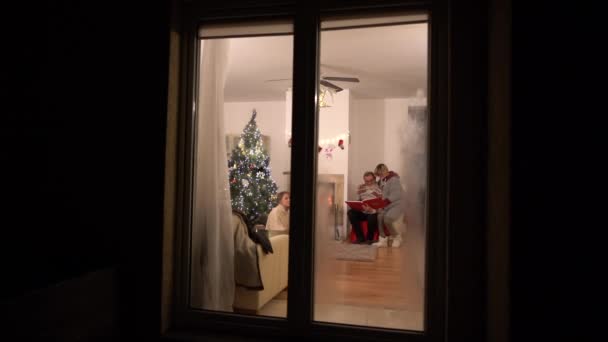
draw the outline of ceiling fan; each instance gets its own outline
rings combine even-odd
[[[340,87],[329,81],[349,82],[353,82],[358,83],[360,82],[358,78],[350,77],[338,77],[326,76],[322,76],[320,80],[320,84],[329,88],[333,89],[336,93],[341,91],[344,89]]]
[[[349,82],[353,82],[358,83],[360,82],[358,78],[350,77],[340,77],[326,76],[322,76],[319,82],[322,85],[332,90],[337,93],[343,90],[344,89],[340,87],[329,81]],[[291,80],[291,78],[286,78],[288,79],[274,79],[263,81],[266,82],[283,81],[287,80]]]

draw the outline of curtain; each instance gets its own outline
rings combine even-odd
[[[224,124],[224,89],[228,59],[229,42],[223,38],[201,41],[200,72],[197,115],[196,120],[195,166],[192,232],[191,239],[192,248],[191,273],[191,303],[193,307],[209,310],[232,311],[235,285],[234,274],[234,245],[232,223],[232,213],[229,189]]]

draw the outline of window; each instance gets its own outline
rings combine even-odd
[[[427,149],[428,17],[424,14],[392,14],[383,16],[323,18],[321,22],[320,47],[320,92],[328,93],[324,102],[319,101],[316,223],[315,227],[314,302],[314,321],[408,330],[424,331],[424,298],[426,231],[426,192]],[[381,208],[364,210],[356,205],[361,201],[378,199]]]
[[[354,9],[335,4],[317,11],[288,6],[249,8],[229,16],[223,10],[192,6],[192,20],[187,22],[182,70],[185,77],[181,132],[183,139],[179,178],[178,247],[175,328],[233,330],[247,325],[257,333],[403,338],[440,340],[445,332],[446,290],[447,201],[454,200],[447,195],[448,130],[446,17],[430,5],[384,7],[376,5]],[[221,225],[208,219],[216,212],[232,213],[232,208],[241,204],[233,199],[264,183],[269,174],[276,185],[275,195],[284,190],[290,192],[289,233],[274,232],[286,237],[287,264],[275,264],[273,275],[287,275],[286,288],[274,289],[270,297],[255,294],[249,307],[237,307],[223,294],[236,292],[239,286],[229,278],[234,266],[234,225],[241,219],[235,215]],[[389,241],[390,248],[348,243],[354,235],[345,202],[358,199],[358,185],[363,182],[367,170],[387,182],[386,172],[395,171],[401,177],[403,212],[408,213],[383,221],[402,224],[390,236],[406,235]],[[345,313],[322,312],[328,300],[341,300],[340,305],[350,305],[344,283],[350,281],[344,269],[375,264],[364,260],[345,260],[337,255],[343,246],[364,247],[377,253],[374,260],[388,262],[389,252],[408,265],[388,272],[391,283],[365,285],[380,295],[368,297],[368,301],[396,301],[390,304],[411,306],[402,313],[393,307],[376,312],[373,305],[363,305],[364,320]],[[261,239],[263,216],[270,213],[270,205],[245,217],[252,222],[242,239]],[[250,171],[234,173],[238,159],[226,146],[248,158]],[[216,281],[216,291],[197,299],[197,288]],[[200,237],[219,227],[231,227],[230,234]],[[224,40],[232,47],[242,44],[233,55],[216,47]],[[270,156],[268,171],[252,162],[253,155],[265,161]],[[365,132],[381,130],[380,146]],[[275,88],[281,97],[265,97],[265,88]],[[389,53],[402,53],[385,62],[374,59]],[[383,286],[392,286],[393,297],[383,297]],[[248,83],[237,74],[241,72],[257,82]],[[382,319],[382,315],[396,317],[395,324]],[[232,250],[219,249],[220,243],[233,246]],[[223,196],[207,197],[207,189]],[[266,256],[260,242],[257,256]],[[274,113],[268,122],[262,120],[269,112]],[[407,292],[409,303],[399,302]],[[411,292],[404,283],[418,287]],[[196,280],[195,272],[207,273]],[[217,55],[224,53],[225,66]],[[226,183],[209,183],[218,178]],[[203,109],[211,102],[216,108]],[[279,60],[268,64],[268,57]],[[394,65],[401,69],[392,70],[387,66]],[[247,134],[254,137],[248,145]],[[231,191],[234,183],[240,189]],[[216,306],[219,297],[225,300]]]
[[[289,256],[290,156],[288,132],[291,128],[291,113],[285,110],[291,99],[291,86],[293,51],[292,23],[288,20],[201,25],[198,35],[199,66],[197,75],[194,117],[192,123],[193,143],[192,156],[191,211],[189,235],[185,242],[189,245],[189,308],[286,318]]]

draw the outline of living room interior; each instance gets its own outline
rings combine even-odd
[[[314,321],[410,330],[424,330],[425,224],[427,141],[428,26],[425,17],[412,16],[407,18],[390,18],[387,23],[345,23],[325,21],[326,29],[321,32],[320,63],[317,192],[315,239],[315,264]],[[243,140],[248,127],[258,133],[260,143],[252,153],[268,159],[266,170],[268,181],[274,183],[274,194],[290,190],[290,173],[292,116],[291,103],[292,91],[293,35],[285,35],[203,39],[201,49],[200,88],[201,106],[214,102],[211,111],[199,109],[197,149],[197,189],[195,193],[192,240],[192,260],[203,260],[207,274],[223,271],[209,259],[226,257],[218,246],[208,242],[204,246],[215,251],[213,255],[197,247],[197,243],[208,238],[210,233],[205,227],[205,210],[216,205],[214,200],[205,201],[209,195],[208,173],[225,172],[231,187],[236,181],[234,151],[244,151]],[[354,232],[347,216],[348,207],[344,201],[358,199],[357,190],[366,171],[373,171],[381,162],[398,175],[403,191],[402,206],[404,214],[399,217],[398,226],[404,242],[398,247],[353,243]],[[198,293],[197,286],[206,277],[197,270],[198,264],[192,263],[192,306],[206,309],[286,318],[288,301],[287,267],[289,234],[270,235],[273,253],[263,252],[260,245],[247,244],[247,253],[257,256],[260,279],[263,289],[233,285],[234,298],[225,299],[233,305],[206,306],[204,298],[212,294]],[[206,170],[209,153],[216,155],[226,171]],[[225,153],[214,153],[217,149],[210,138],[220,127]],[[253,183],[239,178],[240,192],[255,188]],[[221,121],[205,112],[221,113]],[[231,197],[233,209],[235,205],[233,192]],[[232,240],[232,248],[239,249]]]

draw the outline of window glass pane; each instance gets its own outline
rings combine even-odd
[[[290,23],[265,23],[212,26],[201,28],[199,71],[196,105],[193,192],[190,261],[190,306],[201,309],[280,317],[286,317],[288,268],[290,181],[291,84],[293,53],[293,37],[290,32]],[[264,36],[251,36],[252,33]]]
[[[410,17],[406,15],[344,20],[325,19],[322,24],[319,81],[319,140],[315,242],[314,320],[318,321],[397,329],[423,330],[423,318],[426,229],[425,225],[427,145],[427,79],[428,27],[426,15],[417,14]],[[371,200],[378,209],[361,207],[361,200]],[[384,229],[378,237],[378,227]]]

